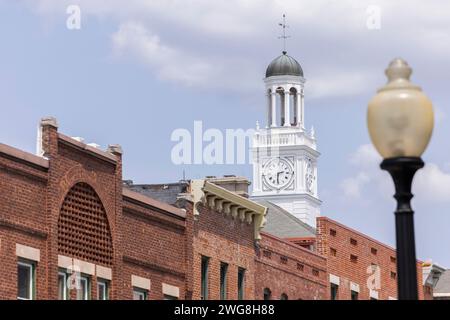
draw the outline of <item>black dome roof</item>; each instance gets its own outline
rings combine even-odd
[[[276,58],[271,62],[267,68],[266,73],[266,77],[277,76],[290,75],[295,76],[299,76],[303,77],[303,71],[299,63],[295,59],[288,55],[286,51],[283,51],[283,54]]]

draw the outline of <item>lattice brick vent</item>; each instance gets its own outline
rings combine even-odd
[[[113,256],[112,241],[109,227],[105,210],[98,196],[92,187],[85,183],[78,183],[69,191],[63,203],[60,214],[58,225],[58,248],[59,254],[79,258],[79,259],[104,265],[111,265]]]

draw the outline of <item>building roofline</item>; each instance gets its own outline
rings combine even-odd
[[[122,193],[123,197],[129,198],[142,204],[147,205],[152,207],[169,213],[175,215],[179,217],[186,218],[186,214],[185,210],[181,209],[160,201],[154,199],[140,193],[136,192],[124,187]]]
[[[323,259],[325,260],[327,259],[326,256],[322,255],[317,252],[312,251],[305,248],[301,246],[291,242],[285,239],[281,238],[278,237],[270,233],[263,231],[261,231],[261,235],[281,242],[285,244],[295,248],[303,251],[304,252],[308,253]]]
[[[49,160],[44,158],[22,150],[13,147],[5,144],[0,143],[0,154],[4,154],[11,157],[21,160],[32,165],[38,166],[47,169],[49,168]]]
[[[337,225],[345,229],[363,237],[384,247],[388,249],[392,250],[396,252],[396,248],[395,248],[380,241],[375,239],[374,238],[354,229],[343,224],[337,221],[325,216],[321,216],[316,219],[321,220],[328,221]],[[418,260],[418,262],[423,262],[419,260]]]
[[[78,149],[96,157],[116,165],[117,162],[117,157],[110,153],[91,146],[65,135],[61,133],[58,133],[58,139],[62,142]]]

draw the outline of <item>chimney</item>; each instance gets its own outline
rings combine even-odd
[[[57,153],[58,137],[58,124],[56,118],[52,117],[46,117],[41,119],[38,130],[37,155],[49,158]]]
[[[250,182],[246,177],[241,177],[234,175],[225,175],[222,177],[206,177],[206,180],[219,186],[227,190],[235,193],[246,198],[250,197],[248,193]]]

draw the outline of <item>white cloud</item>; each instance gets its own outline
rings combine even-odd
[[[358,199],[364,190],[371,193],[376,192],[381,195],[386,195],[387,190],[394,191],[391,177],[380,169],[379,165],[382,159],[371,144],[366,144],[360,146],[356,151],[349,156],[349,164],[355,169],[355,174],[342,180],[340,187],[345,197],[350,200]],[[413,191],[419,201],[430,203],[440,202],[450,203],[450,172],[446,172],[437,165],[433,163],[427,163],[425,167],[417,172],[414,180]],[[447,165],[446,169],[450,168],[448,164]]]
[[[218,68],[209,63],[195,57],[179,51],[175,48],[164,45],[158,36],[150,32],[141,24],[133,22],[129,22],[120,25],[119,29],[112,37],[115,55],[120,55],[127,54],[133,55],[150,66],[163,79],[176,81],[188,86],[204,86],[216,74],[220,73]]]
[[[352,165],[360,167],[371,167],[378,166],[382,160],[381,156],[378,153],[372,144],[364,144],[359,147],[355,152],[350,155],[349,161]]]
[[[372,184],[378,185],[383,184],[383,176],[379,167],[379,163],[381,162],[381,158],[371,143],[362,145],[354,152],[349,157],[349,163],[354,169],[356,171],[354,175],[346,178],[341,182],[340,187],[342,189],[344,196],[350,200],[353,200],[359,198],[364,188]]]
[[[419,198],[432,203],[437,202],[441,202],[450,203],[450,172],[445,172],[437,165],[432,163],[428,163],[424,168],[418,172],[416,177],[414,181],[413,191],[417,196]]]
[[[44,17],[65,15],[65,8],[70,4],[77,4],[81,6],[83,32],[91,26],[82,17],[91,16],[105,19],[117,25],[118,30],[112,38],[123,54],[128,54],[146,65],[162,79],[203,88],[224,88],[248,92],[252,94],[261,89],[259,81],[263,76],[264,68],[281,49],[281,43],[276,39],[280,31],[276,25],[283,12],[287,14],[291,38],[288,43],[288,51],[302,63],[308,80],[306,89],[314,99],[372,93],[383,83],[383,69],[394,55],[403,54],[423,65],[424,69],[440,71],[450,52],[450,23],[450,1],[425,2],[417,0],[400,0],[396,1],[380,0],[342,0],[338,2],[330,0],[312,0],[308,1],[288,0],[149,0],[128,0],[126,4],[121,0],[27,0],[26,4]],[[367,14],[366,10],[369,5],[378,5],[381,9],[381,27],[379,31],[368,30],[366,26]],[[170,62],[161,54],[166,54],[177,59]],[[432,53],[435,61],[425,61]]]
[[[360,172],[354,177],[352,177],[344,179],[341,184],[341,187],[345,196],[352,199],[359,198],[360,198],[361,193],[362,189],[365,185],[371,181],[371,177],[365,173],[364,172]]]

